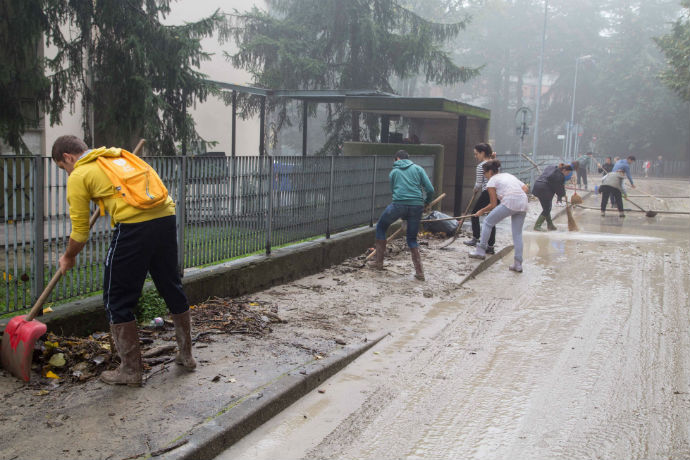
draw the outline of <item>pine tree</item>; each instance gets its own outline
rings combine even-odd
[[[215,89],[198,70],[201,62],[210,57],[201,49],[200,40],[219,31],[221,40],[225,37],[225,16],[219,12],[199,21],[178,26],[167,26],[161,22],[171,10],[169,0],[0,0],[3,24],[2,33],[2,62],[10,64],[0,71],[0,95],[13,94],[36,99],[41,107],[50,117],[51,124],[59,123],[61,113],[67,105],[73,105],[81,95],[83,135],[87,144],[132,146],[140,136],[147,138],[150,151],[160,154],[175,155],[177,142],[190,143],[203,141],[196,132],[192,118],[186,112],[186,107],[203,100]],[[18,102],[12,101],[8,109],[0,109],[0,133],[8,144],[17,150],[22,148],[21,136],[30,121],[18,111]],[[35,51],[42,36],[58,50],[53,59],[41,59]],[[22,76],[19,90],[14,82],[18,74]]]
[[[456,36],[465,28],[467,20],[450,24],[440,24],[425,20],[391,0],[266,0],[270,12],[255,8],[244,14],[235,13],[233,34],[239,50],[228,57],[235,66],[245,69],[251,73],[254,85],[265,88],[308,89],[364,89],[394,92],[390,82],[392,76],[403,78],[421,73],[430,81],[443,84],[450,84],[466,81],[477,74],[477,69],[457,66],[441,48],[443,43]],[[330,134],[323,152],[335,152],[345,139],[360,138],[359,113],[347,114],[341,104],[328,105],[328,119],[326,128]],[[278,129],[289,122],[286,100],[269,100],[269,109],[277,111]],[[377,133],[374,117],[365,117],[365,128],[361,131],[372,139]],[[244,98],[245,116],[257,109],[250,98]]]

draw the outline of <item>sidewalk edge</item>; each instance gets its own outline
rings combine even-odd
[[[512,244],[503,248],[497,253],[491,256],[483,261],[470,273],[461,281],[460,286],[464,285],[468,281],[476,278],[477,274],[478,275],[487,269],[492,265],[504,257],[504,256],[515,248]]]
[[[246,435],[262,425],[315,388],[386,337],[388,332],[373,340],[369,340],[363,345],[343,347],[341,353],[300,366],[300,370],[307,371],[305,376],[297,370],[286,374],[249,396],[239,403],[231,403],[206,422],[194,428],[188,433],[177,438],[171,445],[183,442],[178,448],[155,457],[166,460],[212,459]]]

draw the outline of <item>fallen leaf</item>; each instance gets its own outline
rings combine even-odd
[[[41,390],[36,393],[35,392],[35,396],[44,396],[49,394],[50,392],[47,390]]]
[[[65,358],[63,353],[57,353],[53,355],[52,355],[49,361],[49,364],[54,367],[61,367],[65,366],[66,362]]]
[[[48,371],[45,376],[45,377],[53,379],[60,379],[60,377],[51,371]]]
[[[53,311],[51,307],[47,307],[43,308],[43,314],[52,313]]]
[[[317,360],[323,359],[323,356],[317,354],[313,356],[315,357],[314,358]]]

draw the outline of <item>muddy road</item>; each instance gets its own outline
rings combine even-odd
[[[602,219],[597,211],[579,210],[574,213],[582,232],[567,233],[564,216],[557,220],[560,230],[549,234],[526,231],[525,272],[520,275],[507,271],[513,253],[461,288],[445,290],[429,299],[429,309],[408,309],[389,322],[390,336],[361,358],[267,424],[224,452],[219,459],[299,458],[467,458],[490,459],[513,458],[690,458],[690,261],[689,254],[690,217],[664,214],[650,219],[642,213],[630,213],[622,220],[614,211]],[[688,182],[639,182],[638,189],[665,196],[689,196]],[[651,198],[634,198],[645,207],[689,211],[688,199],[667,199],[665,204]],[[466,249],[459,241],[454,244],[458,257],[466,257]],[[599,196],[592,195],[584,204],[598,207]]]

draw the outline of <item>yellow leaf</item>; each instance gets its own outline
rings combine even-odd
[[[59,343],[57,341],[53,342],[46,341],[45,343],[44,343],[46,347],[51,348],[57,348],[59,347]]]
[[[44,396],[49,394],[50,392],[47,390],[41,390],[34,394],[37,396]]]
[[[258,306],[260,305],[256,302],[250,302],[249,305],[252,306]]]
[[[51,307],[47,307],[43,309],[43,313],[46,314],[48,313],[52,313],[53,311]]]
[[[60,377],[51,371],[48,371],[45,376],[48,378],[56,379],[60,379]]]

